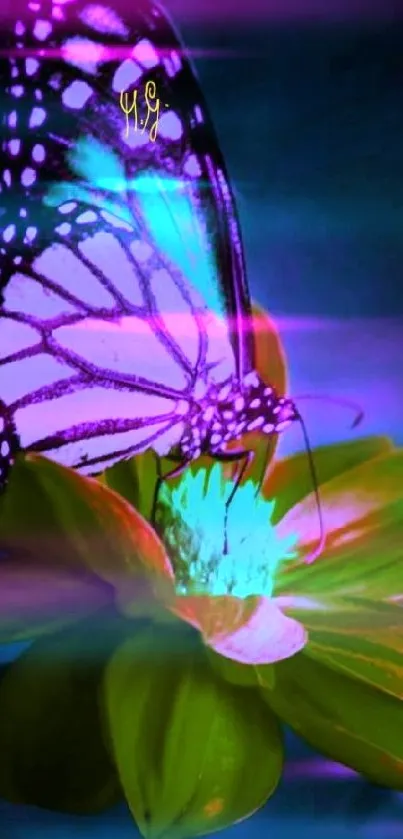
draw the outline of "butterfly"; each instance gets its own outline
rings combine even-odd
[[[238,220],[226,168],[194,69],[166,13],[150,0],[94,0],[12,0],[12,13],[0,28],[2,118],[0,230],[0,482],[4,487],[17,452],[40,452],[85,474],[95,474],[150,447],[159,455],[169,455],[186,465],[204,453],[223,460],[249,456],[241,449],[228,452],[228,443],[255,429],[271,437],[300,417],[291,399],[280,396],[255,373],[250,301]],[[154,110],[159,107],[157,132],[143,131],[151,110],[141,91],[153,94]]]

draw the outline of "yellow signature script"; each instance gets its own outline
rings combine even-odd
[[[140,131],[143,135],[149,126],[149,121],[155,116],[154,120],[149,129],[149,140],[155,143],[157,136],[161,104],[160,100],[156,95],[156,85],[154,81],[148,80],[145,86],[143,100],[140,99],[138,89],[135,89],[131,94],[132,100],[129,104],[129,93],[123,90],[120,95],[120,107],[126,117],[126,138],[129,138],[130,126],[129,118],[132,114],[134,129],[135,132]],[[144,113],[147,108],[147,113],[144,117]]]

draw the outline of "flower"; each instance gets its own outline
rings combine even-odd
[[[187,471],[175,487],[164,486],[161,494],[158,519],[160,532],[173,566],[175,598],[170,607],[172,611],[200,629],[207,644],[227,657],[246,664],[267,663],[295,654],[305,643],[306,634],[300,624],[287,618],[277,606],[272,596],[276,569],[279,563],[294,556],[292,549],[295,539],[291,534],[280,539],[271,523],[274,504],[258,496],[253,481],[249,480],[239,487],[230,504],[226,521],[226,501],[232,489],[232,482],[224,479],[222,466],[216,463],[209,469],[195,467]],[[228,550],[224,545],[226,531],[228,535]]]
[[[256,433],[245,436],[241,445],[254,451],[254,458],[230,505],[226,520],[226,501],[233,488],[233,464],[217,464],[204,457],[164,486],[159,502],[157,529],[150,523],[157,480],[156,458],[151,451],[110,469],[98,480],[85,478],[35,455],[17,460],[0,514],[0,536],[17,554],[27,541],[50,575],[56,568],[60,589],[66,577],[87,581],[76,607],[56,616],[61,626],[82,620],[88,590],[88,613],[112,605],[136,628],[136,619],[144,615],[164,632],[164,625],[188,630],[186,623],[197,630],[214,670],[227,682],[252,686],[268,706],[266,711],[287,723],[319,750],[384,784],[403,789],[403,748],[396,734],[402,723],[403,673],[403,569],[401,541],[403,518],[403,453],[384,437],[372,437],[313,449],[325,534],[323,551],[314,564],[305,564],[319,538],[318,508],[304,452],[284,459],[275,458],[275,440],[267,463],[267,441]],[[256,314],[258,371],[282,393],[285,387],[285,365],[278,339],[266,314]],[[7,615],[6,637],[28,637],[50,631],[55,619],[24,622],[24,613],[13,628]],[[13,568],[18,605],[24,603],[17,564]],[[162,461],[163,475],[172,464]]]
[[[175,559],[175,588],[178,595],[203,594],[215,596],[231,595],[241,598],[257,595],[271,597],[276,570],[282,560],[295,558],[296,554],[292,549],[298,537],[291,535],[279,537],[271,521],[275,505],[275,501],[268,501],[258,494],[251,478],[236,492],[228,508],[228,519],[226,523],[226,502],[232,489],[230,482],[224,480],[222,465],[215,463],[210,470],[188,470],[179,484],[173,487],[168,484],[163,484],[159,498],[158,518],[163,534],[163,540],[171,557]],[[226,551],[223,544],[226,530],[228,531],[229,545]]]

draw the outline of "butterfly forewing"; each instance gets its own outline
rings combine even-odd
[[[0,65],[3,96],[0,216],[0,443],[0,478],[14,447],[44,451],[60,461],[92,472],[151,445],[163,454],[180,441],[189,408],[208,382],[244,375],[252,367],[252,352],[242,325],[249,312],[239,232],[225,168],[194,73],[165,14],[151,2],[101,2],[89,3],[61,0],[34,2],[15,1],[12,17],[2,23]],[[158,119],[147,103],[159,104]]]

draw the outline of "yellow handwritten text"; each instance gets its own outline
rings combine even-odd
[[[130,131],[130,122],[129,117],[132,116],[134,131],[141,131],[142,135],[149,127],[149,140],[154,143],[157,138],[161,104],[160,100],[156,95],[156,85],[154,81],[148,80],[145,86],[143,97],[139,96],[139,92],[136,88],[130,95],[127,91],[122,91],[120,95],[120,106],[126,118],[126,131],[125,135],[128,139]],[[155,118],[150,127],[149,126],[150,117],[152,119],[155,114]],[[131,103],[129,100],[129,95],[131,96]]]

